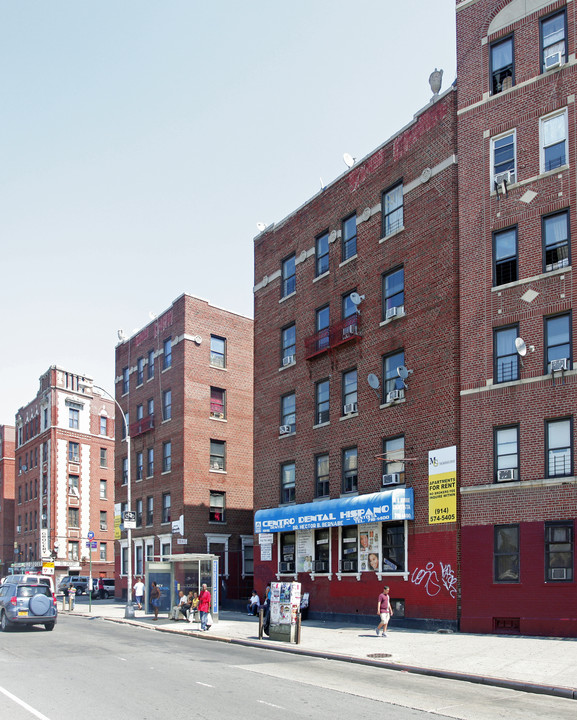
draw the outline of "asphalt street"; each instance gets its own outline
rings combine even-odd
[[[574,701],[397,672],[377,668],[202,640],[103,620],[61,615],[55,631],[49,634],[43,628],[0,634],[0,718],[18,719],[61,720],[69,716],[104,717],[110,719],[158,720],[167,716],[174,720],[193,718],[243,720],[256,717],[317,718],[352,716],[359,718],[387,717],[396,720],[422,720],[431,716],[483,720],[499,718],[531,720],[545,715],[561,720],[575,720]]]

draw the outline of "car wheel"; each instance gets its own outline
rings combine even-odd
[[[51,631],[54,629],[55,623],[53,622],[48,622],[44,624],[44,626],[47,631]]]
[[[106,591],[104,591],[104,599],[108,599],[109,597],[109,593]]]
[[[0,620],[0,627],[2,631],[3,632],[7,632],[10,628],[10,623],[6,616],[5,612],[2,612]]]

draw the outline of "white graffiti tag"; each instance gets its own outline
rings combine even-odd
[[[439,563],[441,568],[441,575],[443,583],[446,589],[449,593],[452,598],[455,598],[457,593],[457,580],[450,564]]]
[[[423,569],[415,568],[412,573],[410,578],[412,583],[417,586],[423,586],[430,597],[435,597],[441,590],[443,586],[452,598],[456,598],[457,590],[457,580],[450,564],[439,563],[441,578],[439,582],[439,576],[435,568],[435,563],[429,561]]]

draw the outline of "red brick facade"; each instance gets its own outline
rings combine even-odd
[[[229,598],[249,596],[252,583],[252,382],[253,320],[213,306],[206,301],[183,294],[159,317],[116,348],[116,399],[128,416],[131,440],[131,482],[132,508],[141,516],[137,529],[133,531],[133,568],[135,577],[143,573],[145,557],[156,560],[170,555],[211,552],[219,555],[222,586]],[[125,481],[126,442],[119,422],[116,439],[116,500],[120,505],[127,501],[127,485]],[[121,587],[126,588],[126,549],[122,563],[119,554],[126,545],[125,532],[117,547],[117,570],[121,576]],[[183,516],[184,534],[172,530],[172,523]],[[149,467],[149,454],[153,451],[153,467]],[[170,461],[163,455],[170,449]],[[147,513],[152,502],[152,517]]]
[[[392,489],[383,485],[382,475],[399,472],[399,488],[414,490],[414,520],[377,523],[373,530],[384,541],[399,531],[405,542],[395,561],[378,539],[378,567],[373,571],[362,557],[362,523],[349,531],[357,534],[347,546],[343,528],[333,527],[326,538],[313,534],[313,562],[318,562],[320,543],[329,544],[328,556],[310,571],[298,572],[304,538],[299,529],[293,551],[278,548],[288,540],[276,531],[270,562],[262,548],[255,548],[255,582],[261,594],[269,580],[296,576],[310,596],[311,612],[353,615],[375,615],[377,596],[386,582],[399,612],[407,618],[456,622],[457,523],[429,524],[428,489],[428,451],[458,444],[458,332],[455,90],[451,88],[421,111],[408,126],[277,225],[268,228],[255,238],[255,511],[330,500],[336,502]],[[401,387],[400,379],[385,381],[387,357],[404,352],[388,362],[411,369],[403,395],[393,400],[387,391]],[[386,467],[382,460],[385,439],[401,441],[404,464]],[[364,297],[353,315],[345,297],[353,291]],[[294,498],[288,485],[281,489],[281,472],[290,480],[294,464]],[[356,218],[356,252],[350,240],[349,218]],[[321,488],[318,465],[325,469],[328,455],[328,476]],[[356,370],[356,392],[350,395],[349,372]],[[380,379],[377,391],[368,384],[369,373]],[[350,468],[355,447],[358,467],[355,478]],[[402,185],[402,202],[393,194],[383,195]],[[355,560],[351,566],[346,554],[354,549]],[[293,348],[290,332],[294,323],[296,338]],[[384,290],[385,275],[392,281]],[[328,380],[328,401],[323,398]]]
[[[574,475],[574,414],[577,395],[576,375],[572,361],[573,291],[569,229],[575,226],[575,95],[577,87],[575,19],[575,3],[480,1],[457,3],[457,24],[461,363],[461,416],[462,630],[469,631],[577,636],[574,569],[574,527],[577,514],[577,487]],[[507,152],[514,174],[504,188],[493,183],[494,170],[507,169]],[[529,351],[520,361],[511,342],[516,336],[524,339]],[[567,370],[552,374],[548,360],[567,357]],[[551,142],[544,125],[557,114],[560,119]],[[543,68],[544,57],[561,48],[561,64],[553,56],[550,71]],[[566,240],[558,250],[547,250],[549,240]],[[503,69],[510,47],[513,61],[511,70]],[[555,222],[561,229],[557,236],[547,235]],[[517,248],[504,242],[516,238]]]
[[[14,555],[14,467],[15,431],[13,426],[1,425],[0,430],[0,576],[4,576]]]

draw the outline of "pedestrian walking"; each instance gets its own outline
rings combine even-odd
[[[151,589],[150,598],[154,613],[154,617],[153,620],[158,620],[158,612],[160,605],[160,599],[161,595],[160,590],[156,582],[153,581]]]
[[[382,634],[383,637],[386,637],[386,633],[389,621],[393,613],[393,611],[390,603],[389,592],[389,587],[384,585],[383,592],[379,595],[378,600],[377,614],[380,616],[380,622],[376,630],[376,635]]]
[[[99,599],[104,599],[105,593],[104,585],[104,581],[102,577],[99,577],[98,582],[98,587]]]
[[[199,596],[199,604],[198,606],[200,614],[201,627],[201,631],[207,631],[210,626],[207,621],[210,613],[211,595],[207,588],[207,584],[202,584],[202,589]]]
[[[136,602],[138,605],[138,609],[142,611],[142,608],[144,597],[145,586],[140,576],[134,586],[134,591]]]

